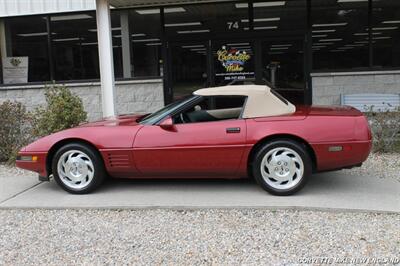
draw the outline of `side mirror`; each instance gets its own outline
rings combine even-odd
[[[174,126],[172,118],[168,116],[168,117],[163,120],[159,125],[162,129],[171,131],[175,131],[175,124]]]

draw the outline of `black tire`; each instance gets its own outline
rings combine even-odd
[[[274,140],[265,144],[258,149],[255,154],[253,158],[252,167],[252,173],[254,178],[259,185],[265,190],[270,193],[274,195],[283,196],[291,195],[297,192],[303,188],[312,172],[312,162],[308,153],[304,145],[289,139],[281,139],[277,140]],[[300,176],[295,175],[293,179],[300,178],[297,182],[294,186],[289,188],[283,189],[279,189],[268,184],[264,178],[261,171],[261,165],[264,158],[268,152],[280,147],[290,149],[296,152],[300,157],[303,163],[303,175],[299,177]],[[274,179],[270,179],[272,183],[275,182]]]
[[[55,180],[61,188],[70,193],[75,194],[86,194],[92,192],[102,184],[106,177],[106,173],[103,160],[98,152],[91,147],[87,145],[79,143],[70,143],[63,146],[56,152],[53,158],[52,163],[52,172]],[[62,181],[57,169],[58,169],[58,163],[61,157],[64,154],[70,151],[75,151],[73,150],[79,151],[83,153],[89,157],[94,167],[94,174],[92,180],[88,184],[81,188],[74,188],[67,185]]]

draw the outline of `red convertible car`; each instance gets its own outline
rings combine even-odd
[[[194,92],[192,96],[173,103],[152,114],[144,115],[126,115],[85,124],[44,137],[23,148],[20,152],[16,163],[18,167],[38,172],[40,180],[49,180],[51,175],[61,187],[68,192],[80,194],[93,191],[109,176],[117,178],[211,178],[240,178],[253,177],[264,190],[276,195],[290,195],[300,190],[312,173],[360,166],[368,157],[371,147],[371,134],[367,120],[362,113],[351,107],[327,106],[295,106],[266,86],[244,85],[201,89]]]

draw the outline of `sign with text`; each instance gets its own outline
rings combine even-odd
[[[216,76],[221,77],[226,81],[235,80],[243,80],[249,77],[254,76],[253,65],[248,63],[251,61],[252,57],[251,51],[247,49],[233,48],[223,45],[217,52],[216,54],[219,67],[217,67]]]
[[[3,78],[4,84],[23,83],[27,83],[28,81],[28,57],[6,57],[2,59],[3,73]]]

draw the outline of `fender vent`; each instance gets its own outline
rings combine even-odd
[[[111,167],[120,168],[129,168],[130,166],[130,158],[128,154],[118,154],[108,153],[107,156],[109,164]]]

